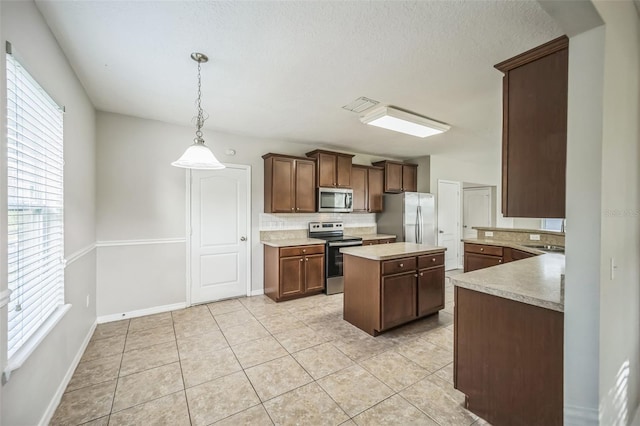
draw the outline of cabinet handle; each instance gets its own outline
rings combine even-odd
[[[305,261],[308,262],[308,258],[305,257]]]
[[[399,267],[403,267],[404,266],[402,262],[401,264],[400,262]]]
[[[300,262],[303,262],[303,259],[300,259]]]
[[[298,211],[301,209],[297,208],[295,209]]]
[[[414,277],[418,277],[418,274],[414,274]]]
[[[294,211],[294,208],[292,206],[291,211]]]
[[[421,278],[423,275],[423,273],[418,274],[420,275]]]
[[[305,253],[306,253],[306,249],[303,249],[302,252]]]
[[[499,263],[502,263],[502,259],[499,259]]]
[[[432,262],[436,262],[436,258],[432,258]]]
[[[484,248],[480,248],[480,251],[484,251]]]

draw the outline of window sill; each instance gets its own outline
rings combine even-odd
[[[71,309],[72,305],[70,304],[66,304],[61,306],[53,313],[49,317],[42,325],[34,335],[7,361],[7,365],[2,374],[2,385],[9,381],[11,373],[21,367],[40,344],[55,327],[69,310]]]

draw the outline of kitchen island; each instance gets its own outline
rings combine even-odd
[[[343,255],[344,287],[344,319],[364,331],[375,336],[387,330],[425,316],[433,314],[444,308],[444,247],[437,247],[420,244],[399,242],[380,245],[352,247],[340,249]]]
[[[564,254],[545,254],[451,277],[455,287],[454,334],[454,387],[466,395],[466,408],[495,425],[561,425],[563,420],[563,323],[564,297],[561,276],[564,272]]]

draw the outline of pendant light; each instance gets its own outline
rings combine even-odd
[[[225,168],[225,166],[217,160],[210,148],[205,145],[205,141],[202,137],[202,128],[205,120],[203,110],[201,106],[201,64],[208,62],[208,57],[204,54],[195,52],[191,54],[191,58],[198,63],[198,83],[197,104],[198,110],[196,120],[196,137],[193,144],[189,146],[182,156],[171,164],[177,167],[192,169],[203,169],[208,170]]]

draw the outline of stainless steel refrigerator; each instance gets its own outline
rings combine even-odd
[[[402,241],[436,246],[435,225],[435,199],[433,194],[428,193],[407,192],[399,194],[384,194],[384,212],[377,214],[377,229],[378,233],[396,235],[398,242]]]

